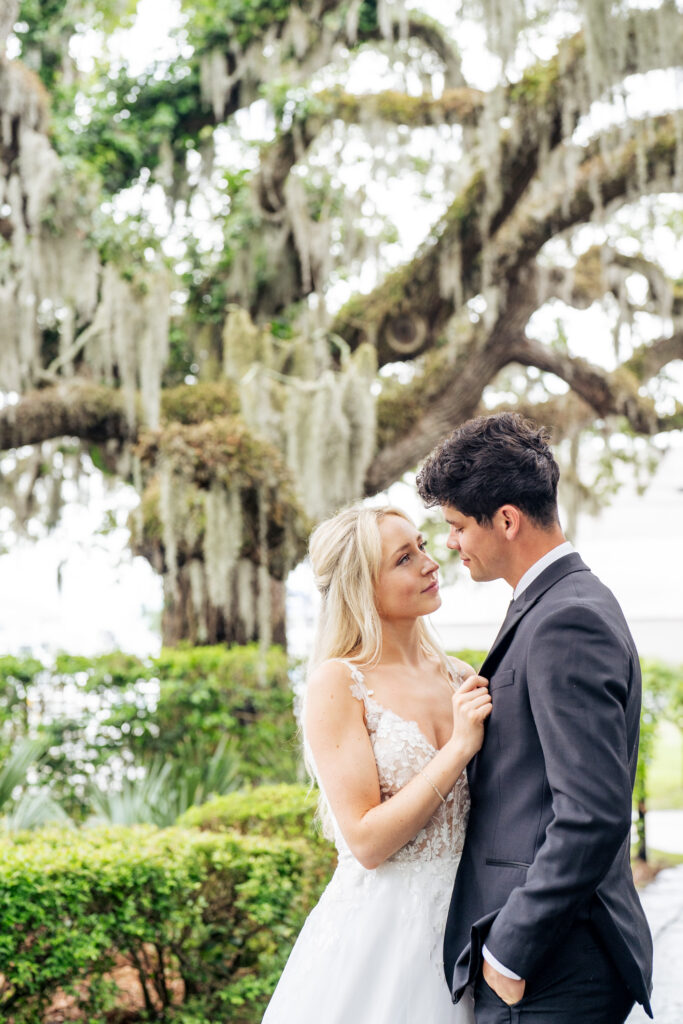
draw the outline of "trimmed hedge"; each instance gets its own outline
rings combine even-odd
[[[117,993],[110,974],[124,962],[134,968],[145,992],[146,1009],[138,1017],[191,1024],[216,1024],[223,1021],[256,1024],[302,923],[326,882],[331,862],[330,848],[300,839],[176,828],[163,830],[141,827],[26,833],[0,841],[0,1018],[10,1024],[37,1024],[58,992],[70,993],[89,1024],[116,1021]]]
[[[191,807],[178,821],[179,825],[214,831],[234,830],[244,834],[254,834],[284,838],[306,837],[313,841],[320,840],[320,833],[314,820],[318,797],[316,791],[302,785],[288,784],[278,784],[243,790],[214,798],[200,806]]]

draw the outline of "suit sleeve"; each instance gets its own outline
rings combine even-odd
[[[593,610],[581,605],[567,607],[541,621],[530,643],[526,668],[529,702],[545,760],[547,779],[552,795],[553,815],[544,841],[528,871],[525,884],[513,890],[491,927],[485,942],[494,957],[525,979],[530,977],[547,951],[561,943],[580,907],[586,904],[608,870],[630,832],[632,795],[627,737],[626,708],[633,671],[630,653]]]

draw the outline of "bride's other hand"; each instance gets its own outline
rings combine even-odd
[[[481,676],[475,674],[468,677],[453,695],[453,730],[451,739],[469,760],[481,747],[484,737],[484,724],[492,709],[492,702],[488,687],[488,680]]]

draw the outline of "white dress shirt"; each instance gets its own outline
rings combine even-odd
[[[538,576],[548,567],[560,558],[575,551],[570,541],[565,541],[549,551],[534,563],[522,576],[515,587],[513,593],[513,599],[517,599]]]
[[[565,541],[549,551],[534,563],[522,576],[515,587],[513,593],[513,600],[518,598],[537,577],[549,566],[560,558],[573,552],[573,546],[569,541]],[[482,952],[484,959],[502,975],[513,980],[521,980],[520,976],[499,962],[484,944]]]

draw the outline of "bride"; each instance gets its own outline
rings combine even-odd
[[[320,787],[323,821],[330,825],[338,853],[338,868],[303,927],[263,1019],[263,1024],[465,1024],[474,1021],[471,1005],[453,1004],[444,978],[441,947],[451,892],[464,840],[469,802],[464,766],[481,746],[485,720],[492,708],[486,682],[464,663],[447,657],[422,619],[440,606],[438,568],[411,520],[399,509],[358,507],[341,512],[314,530],[309,554],[322,600],[303,713],[305,754]]]

